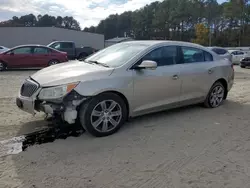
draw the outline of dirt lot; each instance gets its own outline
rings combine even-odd
[[[70,137],[65,140],[57,140],[51,143],[31,146],[27,150],[16,155],[0,156],[0,187],[31,187],[86,188],[103,187],[107,188],[114,187],[140,187],[159,188],[163,187],[174,188],[208,188],[250,188],[250,119],[249,115],[250,109],[250,69],[241,69],[236,67],[236,76],[234,86],[223,106],[216,109],[205,109],[199,106],[194,106],[137,118],[128,123],[115,135],[104,138],[95,138],[87,134],[83,134],[79,137]],[[35,71],[9,71],[0,73],[0,140],[7,139],[19,135],[41,129],[46,126],[47,122],[43,121],[43,116],[39,114],[35,118],[18,110],[15,105],[15,97],[23,79]]]

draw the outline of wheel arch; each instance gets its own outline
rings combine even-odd
[[[80,52],[77,57],[78,60],[81,56],[82,55],[84,55],[85,58],[86,56],[87,58],[88,54],[87,52]]]

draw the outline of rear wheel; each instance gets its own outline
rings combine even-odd
[[[53,60],[49,61],[48,65],[50,66],[53,65],[58,64],[60,62],[57,60]]]
[[[78,58],[78,60],[83,60],[89,55],[85,53],[81,53]]]
[[[211,108],[215,108],[221,105],[224,99],[225,91],[226,93],[225,88],[221,82],[216,82],[211,88],[204,103],[205,107]]]
[[[2,62],[0,60],[0,71],[4,71],[6,69],[6,65]]]
[[[94,136],[101,137],[110,135],[118,131],[125,121],[127,116],[127,111],[125,102],[118,95],[111,93],[105,93],[95,97],[82,106],[79,113],[80,121],[84,129]]]

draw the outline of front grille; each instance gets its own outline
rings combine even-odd
[[[36,84],[30,81],[26,80],[22,86],[21,89],[21,96],[30,97],[36,92],[39,86]]]

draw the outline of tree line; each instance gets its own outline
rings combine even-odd
[[[59,27],[69,29],[77,30],[81,30],[81,28],[79,22],[71,16],[70,17],[68,16],[63,17],[59,16],[56,17],[48,15],[49,14],[42,15],[38,15],[36,18],[36,16],[32,14],[27,14],[29,15],[19,16],[21,17],[14,16],[12,19],[5,21],[0,22],[0,27],[50,27],[54,26],[55,27]]]
[[[128,11],[121,14],[115,14],[111,15],[105,19],[100,21],[98,25],[84,28],[83,31],[104,34],[106,39],[117,37],[131,37],[137,40],[148,40],[152,39],[161,40],[171,40],[192,41],[203,45],[232,46],[250,46],[250,5],[248,0],[229,0],[221,4],[218,3],[217,0],[165,0],[161,2],[157,1],[147,5],[142,8],[135,11]],[[48,15],[38,16],[37,17],[32,14],[19,17],[14,16],[12,19],[4,22],[0,22],[0,26],[37,26],[41,27],[46,26],[50,26],[61,27],[70,29],[81,30],[79,23],[72,17],[56,17]]]
[[[171,40],[192,41],[204,45],[231,46],[246,46],[250,45],[250,6],[247,0],[230,0],[221,4],[220,4],[215,0],[165,0],[161,2],[154,2],[138,10],[125,12],[119,15],[117,14],[111,15],[107,18],[103,20],[95,27],[84,28],[85,31],[100,33],[104,34],[106,38],[110,38],[122,36],[126,36],[141,40],[156,39]]]

